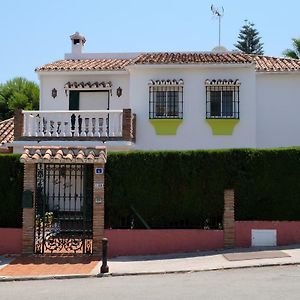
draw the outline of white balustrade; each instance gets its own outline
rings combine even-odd
[[[24,130],[23,135],[29,137],[106,137],[122,137],[122,120],[123,110],[102,110],[86,111],[88,110],[81,111],[77,110],[75,111],[23,111],[24,117]]]

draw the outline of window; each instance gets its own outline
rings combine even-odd
[[[164,80],[152,81],[152,79],[149,83],[149,118],[152,119],[171,119],[169,118],[182,119],[183,117],[183,81],[181,80],[178,81],[174,80]]]
[[[240,84],[238,80],[235,81],[231,80],[217,80],[219,81],[213,80],[211,81],[207,79],[205,83],[206,87],[206,118],[222,118],[239,119],[239,88]]]

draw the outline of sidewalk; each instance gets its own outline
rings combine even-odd
[[[155,274],[158,273],[172,273],[187,272],[206,271],[224,269],[255,267],[281,265],[300,264],[300,245],[290,247],[262,248],[235,249],[216,251],[200,252],[196,253],[153,256],[123,257],[114,258],[109,261],[110,274],[114,276],[121,275]]]
[[[300,264],[300,245],[271,248],[231,249],[225,250],[201,252],[185,254],[160,255],[128,257],[117,257],[108,261],[109,273],[104,276],[116,276],[176,273],[218,270],[254,267],[284,265]],[[28,257],[21,256],[14,258],[8,258],[0,257],[0,281],[23,280],[66,278],[91,277],[101,276],[99,272],[101,265],[99,258],[82,256],[67,257],[61,256],[46,257],[26,256]]]

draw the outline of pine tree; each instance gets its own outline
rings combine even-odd
[[[247,20],[245,20],[245,24],[241,29],[238,38],[239,39],[235,45],[234,46],[243,52],[249,54],[253,54],[262,55],[264,54],[263,47],[263,43],[260,42],[261,38],[258,31],[254,27],[255,24],[250,22]]]

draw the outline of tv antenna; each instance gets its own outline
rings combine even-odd
[[[224,10],[223,6],[220,10],[220,8],[217,8],[213,5],[211,5],[211,10],[213,14],[213,16],[214,16],[218,17],[219,21],[219,48],[221,45],[221,19],[224,15]]]

